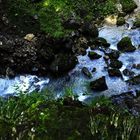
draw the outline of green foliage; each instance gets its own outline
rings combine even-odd
[[[124,12],[128,13],[133,11],[137,6],[135,2],[132,0],[121,0],[120,3],[122,4],[122,8]]]
[[[23,15],[29,15],[34,16],[35,14],[38,18],[40,25],[41,29],[47,33],[55,37],[60,37],[65,35],[70,32],[66,30],[65,30],[62,25],[62,22],[74,15],[76,19],[77,20],[82,18],[85,20],[93,20],[93,19],[102,17],[112,13],[116,12],[116,8],[114,2],[115,4],[116,0],[106,0],[108,1],[92,0],[88,1],[84,0],[76,0],[78,1],[72,0],[42,0],[41,2],[37,3],[31,3],[31,1],[29,0],[9,0],[7,6],[9,8],[7,8],[12,19],[13,21],[14,19],[16,23],[17,21],[17,15],[21,20],[25,20],[24,18],[22,19]]]
[[[82,140],[89,139],[102,140],[100,139],[107,140],[111,139],[116,140],[127,140],[132,139],[139,140],[140,136],[139,117],[133,116],[127,112],[114,106],[111,102],[107,97],[100,97],[96,98],[90,106],[85,106],[81,107],[68,105],[64,105],[62,100],[54,100],[54,98],[50,98],[49,91],[43,93],[21,94],[16,97],[9,97],[9,99],[5,99],[1,98],[0,101],[0,139],[18,139],[22,140],[27,139],[43,140],[41,139],[54,140],[58,139],[65,140]],[[77,102],[77,100],[74,101]]]

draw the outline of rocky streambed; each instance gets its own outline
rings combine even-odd
[[[71,53],[67,53],[70,45],[72,45],[70,41],[65,41],[67,48],[63,49],[64,55],[60,61],[63,63],[59,65],[59,59],[61,58],[54,54],[55,59],[52,60],[56,62],[48,66],[43,63],[44,67],[37,60],[41,57],[47,58],[46,56],[50,54],[45,52],[42,48],[38,48],[43,51],[37,51],[40,53],[38,58],[34,58],[36,55],[29,53],[30,57],[25,57],[26,58],[31,58],[28,63],[28,59],[22,59],[23,63],[17,60],[25,56],[20,53],[27,55],[28,49],[36,49],[31,46],[35,42],[30,43],[27,41],[21,46],[23,47],[25,43],[30,44],[25,46],[23,51],[22,47],[21,50],[19,46],[15,53],[16,57],[13,66],[17,67],[17,65],[24,65],[21,67],[23,74],[22,74],[14,78],[1,78],[0,81],[1,92],[1,96],[6,96],[10,94],[21,91],[25,92],[40,91],[45,88],[51,89],[56,95],[56,97],[63,96],[64,92],[68,89],[72,89],[74,94],[76,94],[79,96],[79,100],[88,100],[95,96],[99,96],[104,95],[109,96],[119,94],[130,91],[135,94],[137,90],[140,90],[140,50],[139,46],[140,42],[140,32],[139,28],[135,29],[131,29],[125,25],[117,27],[116,25],[110,26],[105,25],[101,28],[99,28],[99,37],[96,41],[97,46],[95,46],[95,39],[93,42],[92,38],[88,44],[86,38],[81,38],[87,48],[83,55],[78,55],[76,61],[76,57]],[[49,67],[53,73],[71,71],[65,75],[58,78],[51,77],[50,75],[45,76],[41,75]],[[127,38],[125,37],[129,37],[132,43],[131,45],[133,46],[132,50],[127,47],[127,44],[123,44],[122,48],[126,48],[126,50],[122,50],[117,47],[118,42],[123,38]],[[41,72],[40,76],[35,76],[38,71],[39,66],[35,67],[32,71],[33,73],[32,75],[24,74],[29,72],[32,67],[27,67],[31,65],[30,64],[34,65],[39,64],[41,69],[39,72]],[[12,69],[6,69],[8,76],[13,77],[16,72],[12,72]],[[10,65],[12,60],[9,56],[12,54],[12,48],[11,48],[8,56],[9,60],[5,59],[5,64],[9,64],[6,62],[10,61]],[[65,63],[65,58],[68,58],[69,63]],[[60,67],[61,71],[57,70],[57,66]],[[16,40],[21,44],[22,40]],[[44,60],[47,62],[52,62],[49,60]],[[10,42],[5,40],[6,43],[12,43]],[[60,49],[61,50],[58,45],[57,51]],[[68,57],[64,56],[66,55],[71,55]],[[71,62],[75,62],[71,66]],[[33,53],[38,52],[33,50]],[[75,63],[78,59],[78,64]],[[25,49],[27,46],[31,47]],[[19,54],[20,56],[16,56]],[[128,20],[131,21],[131,19]]]
[[[64,28],[74,30],[71,35],[64,38],[57,39],[45,34],[41,32],[22,33],[22,37],[16,34],[17,27],[11,24],[2,10],[1,14],[2,18],[0,20],[0,69],[0,96],[9,97],[21,92],[25,94],[35,91],[35,92],[39,92],[45,89],[50,89],[56,98],[63,96],[66,92],[75,94],[79,100],[88,103],[96,96],[100,96],[103,95],[111,97],[113,102],[120,105],[122,107],[126,107],[133,111],[132,113],[140,112],[139,109],[140,77],[140,26],[139,21],[135,22],[135,14],[133,14],[124,18],[118,18],[117,25],[107,24],[97,28],[94,23],[84,22],[86,23],[80,23],[73,19],[70,19],[63,24]],[[139,11],[139,1],[137,0],[136,1],[138,7],[135,12]],[[107,20],[112,24],[112,18]],[[31,27],[32,22],[29,22]],[[34,21],[35,19],[30,20]]]

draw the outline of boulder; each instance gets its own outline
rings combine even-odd
[[[136,49],[132,44],[131,39],[129,37],[125,37],[121,39],[121,40],[117,45],[118,50],[122,52],[132,52],[136,50]]]
[[[96,68],[94,67],[92,70],[92,72],[96,72]]]
[[[134,25],[137,29],[138,28],[140,27],[140,19],[136,19],[135,23],[134,21]]]
[[[106,41],[107,40],[101,37],[98,37],[95,41],[95,45],[99,47],[99,46],[103,46],[103,47],[107,48],[111,45]]]
[[[83,67],[82,69],[82,73],[86,76],[90,78],[92,78],[92,74],[91,73],[88,69],[87,67]]]
[[[98,37],[99,33],[98,28],[94,25],[90,24],[92,23],[87,22],[83,24],[81,28],[81,33],[86,37],[94,38]]]
[[[95,52],[89,51],[88,54],[89,58],[92,59],[98,59],[102,57],[102,56]]]
[[[125,24],[125,20],[124,17],[118,17],[117,19],[117,23],[115,23],[119,26],[121,26]]]
[[[110,59],[118,59],[120,55],[119,51],[113,50],[111,50],[111,52],[105,54],[108,55]]]
[[[77,63],[78,62],[76,57],[70,54],[65,54],[61,53],[56,55],[54,60],[52,62],[50,66],[50,70],[54,75],[58,76],[62,75],[66,73],[72,69],[74,68]]]
[[[128,69],[124,69],[123,72],[124,75],[126,76],[133,77],[135,73],[132,71]]]
[[[140,69],[140,63],[138,64],[133,64],[133,66],[132,67],[136,69]]]
[[[128,109],[132,109],[134,105],[134,97],[133,92],[129,91],[131,92],[120,93],[122,94],[117,95],[113,95],[111,98],[112,102],[122,108]]]
[[[112,76],[121,77],[122,76],[121,71],[118,69],[108,69],[109,76],[114,77]]]
[[[120,69],[122,67],[123,63],[121,61],[117,60],[111,60],[109,66],[112,68]]]
[[[108,89],[108,85],[107,87],[105,76],[102,77],[94,81],[91,81],[90,84],[91,89],[97,91],[104,91]]]
[[[126,0],[128,1],[123,0],[119,2],[122,4],[122,8],[123,12],[128,13],[129,13],[133,12],[136,7],[137,9],[137,7],[136,3],[132,0]]]
[[[133,85],[137,85],[140,84],[140,75],[138,75],[131,78],[132,79],[127,80],[127,82]]]

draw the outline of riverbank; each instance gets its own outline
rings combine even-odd
[[[27,95],[22,94],[17,97],[11,97],[8,99],[0,99],[0,138],[3,139],[35,139],[42,140],[40,139],[54,140],[59,139],[64,140],[68,139],[73,140],[77,140],[94,139],[99,140],[103,138],[106,140],[111,139],[120,139],[124,140],[133,139],[138,140],[140,135],[139,132],[139,120],[140,120],[138,116],[133,116],[129,113],[127,109],[122,109],[113,104],[109,98],[103,97],[96,98],[89,106],[85,105],[80,102],[75,98],[75,99],[71,96],[66,96],[57,100],[53,100],[52,93],[46,92],[42,93],[38,93],[26,94]]]

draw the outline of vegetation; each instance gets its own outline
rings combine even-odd
[[[56,37],[64,36],[65,34],[69,33],[69,31],[64,29],[62,25],[63,22],[72,17],[78,21],[83,20],[94,20],[97,18],[102,18],[108,14],[112,14],[116,12],[116,9],[115,4],[116,0],[109,0],[105,1],[99,0],[92,0],[88,1],[78,0],[77,1],[73,0],[40,0],[40,2],[36,3],[34,3],[29,0],[11,0],[7,2],[7,6],[8,12],[13,21],[17,22],[17,19],[23,19],[21,18],[22,16],[24,21],[25,19],[24,15],[28,15],[33,16],[39,20],[39,22],[41,29],[47,33]]]
[[[64,140],[82,140],[89,139],[102,140],[100,139],[106,140],[111,139],[115,140],[119,139],[126,140],[133,139],[137,140],[140,138],[139,127],[139,118],[133,116],[126,111],[119,109],[113,105],[109,98],[104,97],[100,97],[96,98],[89,106],[83,105],[78,101],[71,98],[73,95],[68,93],[66,97],[56,100],[53,99],[47,92],[42,93],[20,94],[19,96],[6,99],[1,98],[0,103],[0,138],[4,140],[5,139],[17,139],[22,140],[22,139],[53,140],[59,139]]]
[[[135,2],[131,0],[123,0],[119,2],[122,4],[122,8],[125,13],[131,13],[136,7],[137,9],[137,6]]]

